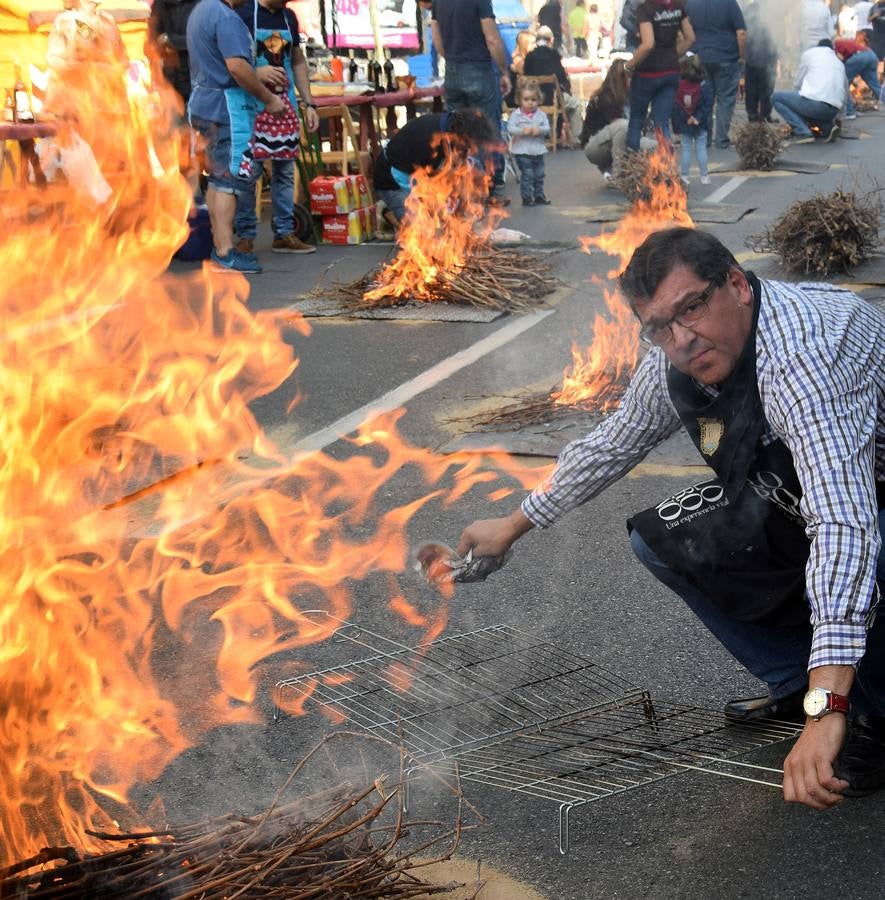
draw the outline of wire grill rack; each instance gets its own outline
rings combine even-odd
[[[798,735],[799,725],[771,720],[731,723],[720,712],[651,700],[649,693],[600,666],[551,643],[501,624],[408,648],[351,623],[343,622],[334,637],[370,653],[359,660],[277,682],[274,689],[275,721],[286,711],[302,711],[307,703],[317,705],[333,719],[403,744],[414,762],[414,771],[427,767],[456,767],[461,780],[497,787],[559,804],[559,852],[569,850],[569,814],[574,807],[691,769],[777,787],[780,770],[738,762],[736,756]]]

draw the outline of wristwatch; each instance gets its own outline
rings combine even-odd
[[[845,714],[849,713],[849,697],[821,688],[813,688],[806,693],[803,702],[803,708],[806,715],[817,721],[824,716],[833,712],[837,712]]]

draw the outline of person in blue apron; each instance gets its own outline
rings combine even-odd
[[[296,15],[285,6],[285,0],[247,0],[236,9],[252,37],[257,77],[284,102],[285,112],[278,117],[261,110],[256,117],[250,143],[240,162],[240,174],[254,186],[251,194],[243,193],[239,196],[234,226],[238,238],[236,249],[244,255],[254,255],[254,243],[258,227],[254,189],[263,172],[265,160],[271,160],[272,251],[278,253],[313,253],[317,248],[301,241],[296,235],[294,208],[294,169],[300,143],[300,121],[297,108],[296,87],[304,105],[306,127],[312,132],[318,129],[319,119],[311,97],[307,64],[299,44],[299,29]]]
[[[191,92],[188,104],[188,116],[191,126],[205,141],[205,164],[209,177],[206,199],[213,235],[211,266],[217,270],[253,274],[262,271],[257,262],[238,253],[234,248],[233,225],[238,192],[250,189],[249,181],[238,176],[240,162],[250,143],[259,100],[269,115],[282,115],[286,109],[282,99],[259,80],[253,66],[252,40],[248,30],[234,10],[243,0],[200,0],[188,19],[186,36],[191,78]]]
[[[653,233],[636,251],[620,279],[620,287],[640,322],[640,337],[648,348],[618,409],[587,436],[565,447],[551,476],[508,517],[475,522],[464,531],[457,553],[498,557],[532,527],[547,527],[625,474],[662,440],[684,427],[715,476],[685,488],[628,520],[629,537],[637,557],[653,575],[679,595],[730,653],[769,688],[767,696],[729,703],[725,713],[734,719],[805,714],[805,728],[784,763],[784,798],[817,809],[885,787],[885,622],[876,613],[885,578],[882,534],[885,526],[885,315],[852,293],[824,284],[787,284],[760,280],[739,267],[733,255],[712,235],[683,227]]]

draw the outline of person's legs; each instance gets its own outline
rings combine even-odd
[[[761,110],[762,88],[765,70],[758,67],[746,66],[745,71],[745,105],[749,122],[759,121],[763,116]]]
[[[533,157],[533,196],[536,202],[547,202],[544,186],[545,176],[545,160],[544,155],[537,155]]]
[[[789,125],[794,136],[799,137],[813,137],[812,133],[799,110],[804,107],[802,98],[797,91],[775,91],[772,95],[772,105],[785,122]]]
[[[695,142],[697,150],[697,159],[702,182],[703,184],[708,178],[708,163],[707,140],[707,132],[701,129]]]
[[[680,159],[680,174],[683,179],[687,181],[690,177],[690,170],[692,158],[692,146],[696,141],[695,137],[687,134],[681,134]]]
[[[771,97],[775,84],[775,72],[772,68],[768,67],[764,71],[764,79],[762,83],[760,103],[760,112],[761,118],[767,121],[771,119],[772,107]]]
[[[257,235],[258,223],[256,209],[256,186],[260,184],[264,169],[261,162],[257,161],[253,166],[249,189],[238,191],[236,195],[236,210],[234,222],[234,231],[238,237],[254,241]]]
[[[635,529],[630,536],[632,548],[640,562],[662,583],[679,595],[705,626],[730,654],[756,677],[768,685],[770,695],[776,699],[782,699],[802,689],[807,684],[807,667],[812,633],[810,623],[792,628],[772,628],[739,621],[725,614],[702,592],[660,560],[642,539]]]
[[[726,148],[730,141],[729,134],[740,80],[741,68],[739,62],[719,63],[715,68],[715,132],[714,139],[717,147]]]
[[[532,161],[532,157],[524,154],[515,154],[514,158],[520,173],[520,192],[523,202],[530,205],[534,202],[534,169]]]
[[[878,102],[882,87],[878,79],[878,60],[874,52],[870,50],[865,50],[850,57],[845,63],[846,76],[850,85],[856,76],[860,76],[869,88]]]
[[[653,124],[656,131],[660,131],[665,139],[669,140],[671,130],[670,122],[679,81],[679,76],[674,74],[653,79],[655,83],[654,91],[651,102]]]
[[[295,230],[294,209],[294,173],[295,163],[293,159],[273,160],[272,166],[271,187],[272,211],[272,230],[275,237],[280,237],[293,234]]]
[[[626,140],[627,149],[639,151],[641,135],[648,109],[653,96],[654,79],[641,77],[637,75],[632,78],[630,86],[630,98],[629,119]]]

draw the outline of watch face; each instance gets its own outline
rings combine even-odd
[[[803,703],[804,712],[807,716],[814,717],[819,716],[827,709],[827,692],[819,688],[809,690],[805,697]]]

